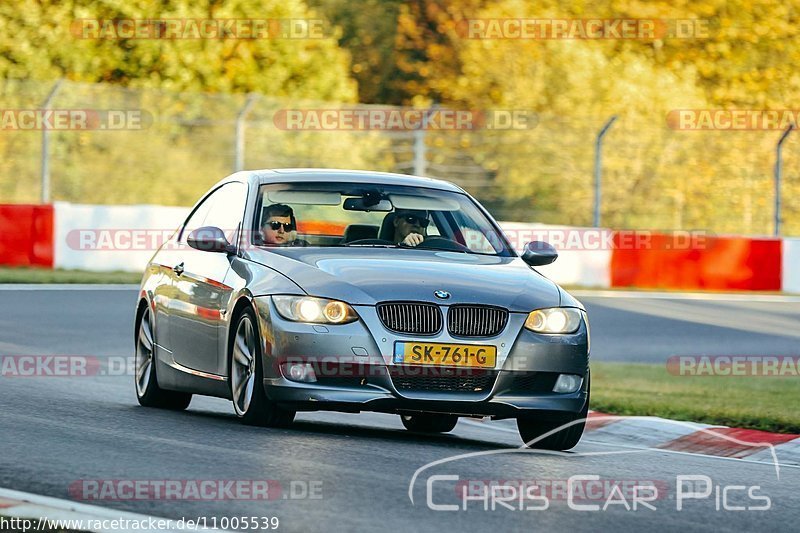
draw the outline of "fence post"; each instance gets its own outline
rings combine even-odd
[[[50,203],[50,176],[49,153],[49,131],[46,120],[42,126],[41,161],[41,194],[40,198],[42,204],[46,204]],[[54,85],[41,106],[42,111],[48,109],[53,99],[62,85],[63,79],[59,79]]]
[[[774,236],[778,237],[781,233],[781,190],[782,168],[782,145],[794,128],[794,124],[790,124],[780,138],[776,145],[776,159],[774,169],[774,186],[775,190],[774,211]]]
[[[617,115],[612,115],[597,134],[595,144],[594,177],[595,192],[594,201],[594,218],[593,223],[594,227],[600,227],[601,216],[600,212],[601,200],[601,185],[602,171],[601,160],[602,142],[603,138],[611,126],[617,118]]]
[[[417,129],[413,132],[414,138],[413,153],[414,151],[413,170],[414,175],[420,176],[424,176],[426,172],[426,156],[425,133],[425,129]]]
[[[413,150],[414,154],[413,167],[413,175],[422,176],[426,175],[427,170],[426,147],[425,139],[429,121],[432,114],[436,112],[437,106],[436,103],[423,113],[422,119],[419,127],[414,130],[414,139]]]
[[[235,126],[235,149],[234,172],[240,171],[244,169],[245,146],[245,132],[246,118],[258,98],[258,94],[249,93],[244,105],[237,114]]]

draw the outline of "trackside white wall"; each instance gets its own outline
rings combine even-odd
[[[55,202],[54,207],[54,268],[77,269],[96,271],[143,271],[159,243],[166,239],[183,221],[191,208],[150,205],[130,205],[120,206],[86,205]]]
[[[788,238],[782,240],[782,291],[787,292],[800,293],[800,238]]]
[[[550,265],[537,267],[538,271],[558,284],[575,285],[587,287],[609,288],[611,281],[610,265],[611,261],[613,231],[601,228],[586,228],[529,223],[500,222],[501,227],[515,248],[520,253],[527,242],[538,240],[548,242],[556,248],[559,254],[558,259]]]

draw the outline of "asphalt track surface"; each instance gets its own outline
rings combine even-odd
[[[377,414],[301,413],[291,429],[252,428],[239,425],[228,401],[195,397],[188,411],[177,413],[141,408],[136,404],[131,375],[86,377],[0,377],[0,486],[60,498],[70,499],[69,487],[86,480],[274,480],[269,501],[232,498],[209,501],[150,499],[85,501],[106,507],[170,518],[278,517],[282,531],[674,531],[713,530],[722,531],[783,531],[800,522],[797,495],[800,485],[800,469],[653,450],[623,447],[588,438],[570,453],[518,452],[520,441],[509,421],[485,423],[462,419],[451,434],[432,437],[405,432],[396,416]],[[799,301],[703,300],[681,298],[581,296],[592,321],[593,358],[600,360],[663,362],[671,355],[798,354],[800,307]],[[100,358],[132,355],[132,317],[135,294],[132,290],[5,290],[0,290],[0,355],[91,355]],[[455,482],[432,475],[458,476],[458,480],[531,480],[563,486],[572,475],[597,475],[604,481],[659,488],[659,498],[634,510],[630,490],[623,495],[628,507],[619,503],[598,511],[575,511],[560,493],[545,492],[549,508],[541,510],[545,500],[507,500],[513,511],[498,501],[512,492],[499,493],[492,510],[491,498],[466,502],[467,510],[439,511],[428,508],[428,496],[434,504],[464,506]],[[705,499],[684,500],[678,511],[678,475],[710,477],[712,493]],[[620,495],[602,491],[578,503],[603,505],[608,497],[620,503]],[[764,506],[769,497],[769,510],[735,510],[731,508]],[[303,493],[307,487],[315,491],[314,499]]]

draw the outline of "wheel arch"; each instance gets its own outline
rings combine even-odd
[[[230,313],[230,318],[225,346],[225,374],[230,376],[230,359],[233,343],[235,339],[237,322],[246,309],[250,309],[254,312],[255,326],[263,342],[264,336],[261,329],[258,310],[255,303],[254,297],[248,293],[242,293],[237,299]]]
[[[141,296],[137,304],[135,316],[134,327],[134,343],[137,342],[139,326],[145,311],[150,308],[150,304],[145,296]]]

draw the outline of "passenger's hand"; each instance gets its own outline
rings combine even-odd
[[[414,247],[420,244],[424,241],[424,237],[418,233],[409,233],[401,243],[408,246]]]

